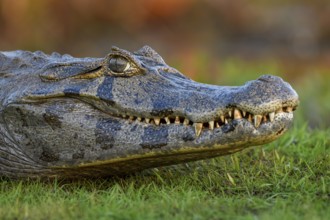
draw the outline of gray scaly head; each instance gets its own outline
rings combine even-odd
[[[294,111],[298,104],[298,96],[288,83],[276,76],[266,75],[237,87],[225,87],[203,84],[193,81],[165,63],[161,56],[146,45],[134,54],[116,47],[104,58],[76,58],[66,55],[53,54],[48,56],[40,52],[31,53],[22,51],[6,52],[0,53],[0,92],[1,98],[0,141],[0,175],[12,177],[58,177],[67,178],[104,176],[127,173],[148,168],[179,163],[230,154],[252,146],[267,143],[282,135],[291,125]]]

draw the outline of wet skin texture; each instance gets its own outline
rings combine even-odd
[[[249,147],[270,142],[280,136],[290,127],[293,117],[293,112],[298,104],[298,96],[288,83],[276,76],[266,75],[237,87],[207,85],[193,81],[165,63],[161,57],[150,47],[146,46],[133,53],[114,47],[105,58],[74,58],[68,55],[52,54],[48,56],[40,52],[17,51],[0,53],[0,175],[12,178],[66,178],[99,177],[130,173],[148,168],[214,157],[233,153]]]

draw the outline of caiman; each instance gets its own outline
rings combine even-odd
[[[231,154],[251,146],[260,145],[270,142],[282,135],[292,125],[293,113],[299,102],[297,94],[288,83],[276,76],[264,75],[254,81],[250,81],[241,86],[220,86],[197,83],[166,64],[160,55],[147,45],[134,53],[115,47],[103,58],[75,58],[71,56],[54,53],[47,55],[41,52],[16,51],[0,52],[0,176],[11,178],[66,178],[101,177],[125,174],[150,168],[181,163]]]

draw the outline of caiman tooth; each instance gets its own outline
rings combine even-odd
[[[240,110],[236,109],[234,109],[234,119],[241,119],[242,117]]]
[[[133,121],[134,120],[134,116],[129,116],[129,120]]]
[[[231,109],[228,113],[228,114],[231,119],[232,115],[232,111]]]
[[[291,111],[292,113],[293,108],[292,107],[288,107],[287,106],[286,111],[290,113]]]
[[[201,133],[203,127],[203,123],[195,123],[194,122],[195,132],[196,137],[199,137]]]
[[[214,128],[214,121],[210,121],[209,123],[209,127],[212,131]]]
[[[244,118],[246,115],[246,111],[242,111],[243,115]]]
[[[269,112],[269,117],[271,122],[273,122],[275,118],[275,112],[271,112],[270,114]]]
[[[222,115],[220,117],[221,122],[224,123],[225,119],[225,117],[226,116]]]
[[[216,128],[219,128],[220,126],[218,122],[215,123]]]
[[[175,124],[180,124],[180,119],[177,115],[175,119]]]
[[[265,115],[263,115],[263,120],[261,121],[266,122],[267,122],[267,116]]]
[[[228,120],[226,118],[224,121],[225,124],[228,124]]]
[[[149,118],[145,118],[145,122],[148,123],[150,123],[150,119]]]
[[[275,113],[277,114],[283,112],[283,108],[278,108],[280,109],[277,109]]]
[[[257,129],[259,127],[262,119],[263,118],[262,115],[255,115],[254,118],[254,125]]]
[[[154,121],[156,125],[159,125],[160,123],[160,118],[154,118]]]
[[[164,118],[166,122],[166,124],[170,124],[171,123],[169,118],[167,117]]]
[[[251,124],[252,122],[252,115],[250,113],[248,116],[248,120]]]
[[[141,117],[137,117],[138,122],[139,121],[142,121],[142,118]]]
[[[120,115],[124,118],[128,117],[124,114]]]
[[[189,125],[189,121],[190,123],[189,119],[186,119],[185,117],[183,124],[185,125]]]

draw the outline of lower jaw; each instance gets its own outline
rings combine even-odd
[[[235,128],[226,137],[222,131],[208,131],[203,132],[195,141],[188,142],[176,146],[172,145],[156,149],[147,149],[128,155],[117,155],[117,157],[109,158],[104,154],[104,157],[92,162],[86,162],[71,166],[52,167],[53,169],[60,173],[68,173],[79,176],[84,175],[87,177],[96,176],[94,177],[125,174],[149,168],[170,165],[216,157],[231,154],[237,152],[252,146],[260,145],[271,142],[280,136],[287,130],[287,125],[291,122],[286,120],[278,118],[276,123],[269,125],[265,124],[258,128],[264,132],[259,131],[252,126],[248,126],[246,121],[241,120],[236,123]],[[210,135],[217,135],[218,137],[217,141],[207,140]],[[229,124],[228,126],[233,126],[233,124]],[[242,128],[244,128],[244,132],[242,132]]]
[[[221,145],[215,145],[212,147],[202,147],[198,148],[184,147],[180,149],[172,151],[159,152],[155,151],[146,153],[142,155],[132,155],[125,157],[117,158],[101,161],[97,161],[90,163],[83,163],[73,167],[55,167],[51,169],[53,177],[62,178],[72,178],[72,179],[84,177],[89,178],[95,178],[120,175],[124,175],[151,168],[163,166],[174,165],[182,163],[200,160],[207,159],[230,154],[240,151],[249,147],[248,145],[241,143],[235,143],[237,144]],[[273,140],[270,139],[265,140],[260,140],[256,145],[267,143]]]

